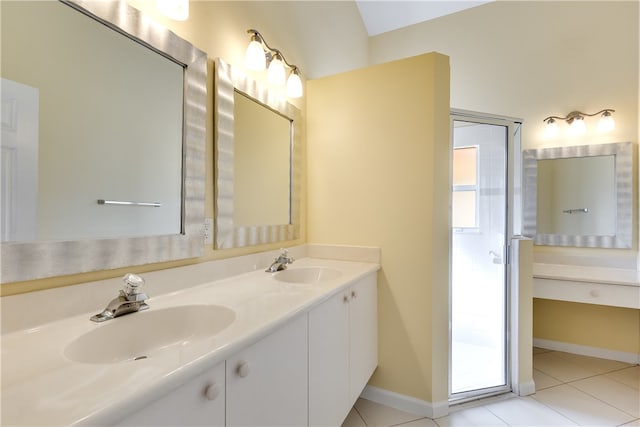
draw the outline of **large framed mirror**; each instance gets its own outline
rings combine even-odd
[[[628,142],[621,143],[585,145],[525,150],[523,154],[524,193],[523,214],[523,233],[534,238],[535,244],[542,245],[608,248],[632,248],[633,210],[633,145]]]
[[[215,162],[216,166],[215,181],[215,247],[222,249],[294,240],[299,238],[300,178],[302,123],[301,112],[281,95],[270,90],[220,59],[216,59],[215,66]]]
[[[202,226],[204,222],[207,54],[123,2],[115,1],[65,0],[61,1],[2,2],[2,247],[2,283],[12,282],[196,257],[204,253]]]

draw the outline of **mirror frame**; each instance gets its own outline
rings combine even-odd
[[[286,98],[262,86],[257,82],[240,71],[227,64],[219,58],[215,59],[215,98],[214,102],[215,126],[215,249],[224,249],[288,241],[298,239],[300,234],[300,176],[301,154],[303,129],[302,116],[299,109],[287,102]],[[291,120],[290,189],[290,223],[286,224],[239,226],[234,225],[234,94],[236,90],[242,93]]]
[[[184,112],[182,150],[182,216],[181,233],[168,235],[58,241],[46,241],[1,243],[2,270],[0,277],[2,283],[22,281],[175,260],[202,256],[204,252],[205,174],[207,54],[141,13],[136,9],[120,1],[101,2],[89,0],[60,0],[63,4],[71,7],[104,25],[180,64],[184,69]]]
[[[566,246],[600,248],[632,248],[633,210],[633,147],[630,142],[601,144],[523,150],[523,182],[524,188],[523,211],[523,235],[534,238],[535,245]],[[540,234],[536,233],[537,221],[537,161],[541,160],[584,157],[615,155],[616,207],[616,230],[615,235],[576,235],[554,234]]]

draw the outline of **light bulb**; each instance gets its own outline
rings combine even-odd
[[[570,125],[571,133],[574,135],[581,135],[585,133],[586,131],[586,125],[585,125],[583,117],[579,116],[577,116],[571,121]]]
[[[303,93],[303,89],[301,80],[299,75],[297,69],[294,69],[291,73],[287,81],[286,88],[286,95],[291,98],[298,98],[302,97]]]
[[[284,66],[278,54],[275,54],[269,66],[267,74],[267,83],[274,86],[282,86],[285,84],[286,76]]]
[[[160,11],[163,14],[171,19],[181,21],[187,20],[189,16],[189,0],[157,0],[156,3],[157,7]]]
[[[255,35],[248,46],[246,51],[245,58],[245,65],[247,69],[254,71],[263,71],[266,67],[266,57],[262,45]]]
[[[557,124],[553,118],[549,118],[546,123],[545,129],[544,133],[546,138],[554,138],[558,136],[559,134],[559,130]]]
[[[610,112],[609,111],[605,111],[602,115],[598,125],[598,130],[601,132],[607,132],[612,131],[615,127],[615,122]]]

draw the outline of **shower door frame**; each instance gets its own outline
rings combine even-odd
[[[505,286],[505,354],[505,385],[467,391],[452,394],[452,348],[453,344],[452,335],[452,315],[453,311],[452,302],[452,271],[450,271],[449,296],[449,369],[448,378],[449,386],[448,395],[450,404],[457,404],[500,394],[511,392],[514,388],[513,379],[516,374],[514,370],[515,366],[512,356],[518,352],[513,347],[518,342],[517,337],[511,337],[516,330],[512,328],[512,308],[514,303],[511,290],[512,240],[521,233],[514,229],[514,215],[516,203],[514,196],[514,188],[519,185],[516,181],[516,171],[522,169],[515,164],[520,158],[520,140],[516,141],[515,134],[521,130],[522,119],[457,109],[450,109],[451,152],[450,158],[452,162],[454,145],[454,121],[461,121],[489,125],[502,126],[506,128],[505,183],[505,232],[503,256],[504,261],[503,282]],[[453,244],[449,250],[450,270],[452,266]],[[453,226],[449,231],[453,234]]]

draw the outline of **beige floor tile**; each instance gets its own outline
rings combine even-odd
[[[538,370],[554,378],[563,382],[576,381],[574,380],[582,379],[596,375],[596,373],[574,363],[566,360],[558,356],[555,352],[538,354],[533,356],[533,367]]]
[[[577,425],[576,423],[545,405],[531,398],[517,398],[488,405],[485,407],[510,426],[534,426],[538,427],[545,426],[553,426],[564,427]]]
[[[569,385],[562,385],[540,391],[533,396],[534,399],[546,405],[582,426],[618,426],[633,420],[634,417],[611,406]]]
[[[607,377],[615,380],[626,385],[635,389],[640,390],[640,366],[635,366],[633,367],[624,369],[606,374]]]
[[[562,382],[534,368],[533,373],[533,377],[537,391],[554,386],[562,384]]]
[[[367,427],[364,421],[360,416],[355,409],[352,408],[344,422],[343,421],[342,427]]]
[[[368,427],[386,427],[393,426],[424,418],[423,416],[406,412],[392,408],[361,398],[356,402],[355,407],[365,422]]]
[[[640,390],[635,389],[614,380],[603,375],[598,376],[570,383],[572,386],[584,392],[601,400],[610,405],[631,415],[635,418],[640,418]]]
[[[460,427],[483,426],[489,427],[498,426],[506,426],[506,424],[490,411],[484,407],[479,407],[471,408],[451,413],[448,416],[441,418],[435,420],[438,426],[443,427]]]
[[[627,363],[618,361],[598,358],[562,352],[555,352],[554,354],[558,357],[575,364],[595,373],[601,374],[633,366]]]
[[[424,418],[410,422],[397,425],[393,427],[438,427],[438,425],[432,420],[428,418]]]

